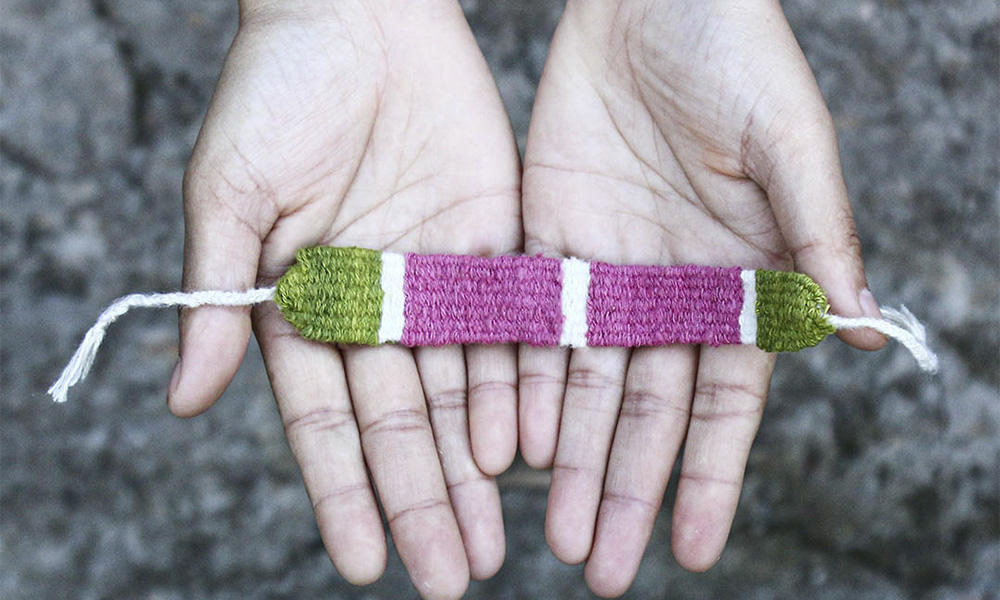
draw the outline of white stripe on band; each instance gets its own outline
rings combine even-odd
[[[756,286],[756,275],[754,270],[744,270],[740,273],[743,285],[743,304],[739,319],[741,343],[745,345],[756,345],[757,339],[757,326],[756,303],[757,299]]]
[[[380,344],[388,342],[397,342],[401,339],[405,322],[404,311],[404,293],[405,255],[387,252],[382,252],[381,278],[380,283],[383,294],[381,320],[377,338]]]
[[[560,342],[560,346],[581,347],[587,347],[587,303],[589,295],[590,279],[590,263],[574,258],[567,258],[562,260],[562,277],[561,306],[564,319]]]

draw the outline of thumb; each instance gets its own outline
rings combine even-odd
[[[841,170],[835,131],[830,116],[816,89],[819,104],[816,113],[819,117],[806,124],[798,121],[795,133],[767,146],[765,187],[780,229],[792,255],[796,270],[812,277],[826,292],[833,313],[847,317],[881,317],[878,304],[868,287],[859,240]],[[838,333],[841,339],[855,347],[866,350],[876,350],[885,345],[885,337],[867,328]]]
[[[193,159],[184,181],[185,225],[184,266],[183,286],[185,290],[247,290],[255,285],[263,235],[272,223],[254,223],[250,217],[260,212],[238,205],[242,198],[230,188],[202,176],[197,157]],[[195,416],[207,410],[225,391],[238,369],[246,350],[251,330],[250,307],[217,307],[207,306],[181,310],[179,322],[180,341],[179,358],[170,383],[167,396],[168,406],[175,415],[183,417]],[[233,198],[224,198],[219,190],[233,192]],[[215,171],[215,179],[222,177]]]

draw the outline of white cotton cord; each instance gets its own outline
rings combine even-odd
[[[275,287],[270,287],[238,292],[230,291],[203,291],[148,294],[133,294],[120,298],[111,304],[100,316],[97,321],[86,334],[82,342],[57,381],[48,389],[48,393],[57,403],[66,402],[69,388],[85,378],[95,360],[98,349],[105,336],[106,329],[116,320],[132,308],[195,307],[210,305],[215,306],[246,306],[273,300],[275,293]]]
[[[923,370],[932,373],[936,373],[939,365],[938,358],[931,349],[927,341],[925,328],[919,321],[904,305],[899,310],[889,307],[881,307],[883,318],[879,319],[863,317],[859,318],[850,318],[833,315],[825,316],[829,323],[838,330],[845,330],[865,328],[872,329],[896,340],[909,350]]]

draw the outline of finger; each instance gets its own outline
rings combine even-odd
[[[484,473],[495,476],[505,471],[513,462],[517,449],[517,352],[515,346],[492,346],[472,345],[465,348],[468,378],[468,405],[469,429],[473,455],[479,467]]]
[[[365,466],[358,429],[351,406],[340,356],[335,347],[302,339],[273,305],[261,305],[255,312],[256,330],[288,441],[301,470],[324,544],[335,566],[344,578],[359,586],[377,581],[385,569],[387,551],[381,519]]]
[[[565,563],[574,564],[584,561],[590,552],[609,452],[620,405],[629,351],[622,348],[582,348],[573,351],[568,371],[566,389],[546,513],[546,538],[554,554]]]
[[[868,287],[861,255],[860,244],[840,169],[835,136],[831,127],[819,127],[811,137],[813,141],[809,148],[802,148],[778,163],[768,193],[774,207],[780,228],[792,254],[796,269],[812,277],[825,290],[835,314],[852,317],[865,316],[875,318],[881,317],[877,302]],[[840,334],[845,341],[859,348],[873,350],[880,348],[886,343],[882,335],[870,330],[854,330]]]
[[[792,254],[796,269],[812,277],[826,292],[835,313],[851,317],[881,317],[877,303],[868,288],[859,241],[842,172],[833,120],[804,58],[796,45],[790,29],[784,24],[781,30],[787,39],[791,64],[781,70],[787,82],[782,101],[795,104],[776,107],[778,117],[789,124],[785,127],[774,127],[776,117],[753,119],[746,134],[752,141],[748,159],[750,169],[767,193],[773,207],[780,230]],[[872,330],[856,330],[840,334],[845,341],[859,348],[873,350],[883,346],[886,338]],[[785,23],[783,18],[775,23]]]
[[[475,579],[485,579],[495,574],[502,565],[505,552],[505,542],[499,492],[495,481],[482,473],[473,458],[467,418],[465,361],[461,346],[448,346],[437,348],[422,348],[415,351],[416,360],[429,410],[429,415],[448,492],[465,548],[471,574]]]
[[[460,532],[453,513],[433,436],[416,366],[410,350],[395,346],[377,347],[345,347],[342,351],[352,400],[361,435],[362,447],[399,555],[420,595],[425,598],[459,598],[468,586],[469,568]]]
[[[674,508],[672,534],[673,551],[680,565],[691,571],[703,571],[715,564],[721,554],[730,530],[740,494],[747,458],[765,406],[770,377],[774,363],[774,356],[751,347],[728,346],[716,348],[704,348],[701,352],[677,495]]]
[[[183,285],[185,290],[247,290],[255,284],[262,237],[274,221],[274,215],[260,213],[250,218],[252,201],[220,186],[219,177],[204,175],[209,170],[197,149],[184,182],[185,222],[184,274]],[[207,410],[224,391],[235,374],[245,353],[251,329],[249,308],[202,307],[181,310],[179,356],[168,391],[168,406],[177,416],[192,416]]]
[[[633,582],[651,534],[676,457],[687,430],[697,362],[697,351],[691,347],[674,346],[659,348],[644,348],[635,350],[629,363],[623,398],[605,479],[592,550],[587,561],[585,576],[589,586],[598,596],[613,597],[623,594]]]
[[[519,444],[523,459],[530,466],[536,468],[549,468],[555,456],[570,351],[559,348],[542,348],[520,345],[518,359],[518,414]]]

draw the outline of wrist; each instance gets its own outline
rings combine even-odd
[[[390,14],[399,15],[440,8],[457,6],[457,0],[414,0],[403,2],[396,2],[389,0],[239,0],[240,15],[241,23],[252,21],[263,21],[289,19],[309,19],[336,16],[347,8],[364,8],[374,16]]]

